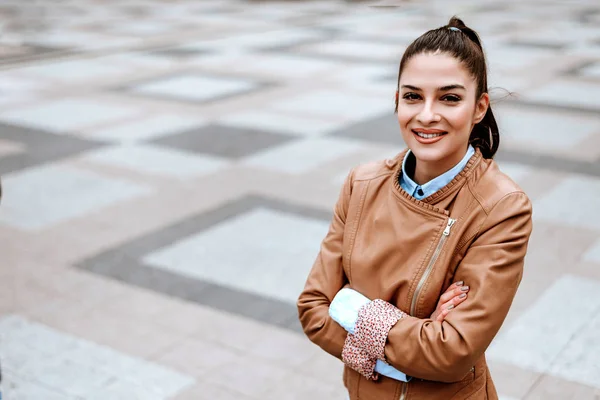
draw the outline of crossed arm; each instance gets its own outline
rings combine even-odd
[[[431,318],[423,319],[406,316],[393,325],[387,335],[384,350],[385,361],[397,370],[414,377],[441,382],[454,382],[462,379],[476,361],[484,352],[504,321],[521,279],[524,259],[531,230],[531,205],[527,197],[520,191],[506,196],[490,209],[477,237],[458,266],[455,275],[456,280],[470,283],[469,301],[451,312],[439,304]],[[342,267],[342,242],[351,185],[349,176],[336,205],[329,231],[322,243],[321,249],[298,301],[299,317],[304,330],[309,339],[334,356],[341,359],[348,332],[329,315],[330,305],[340,290],[348,283]]]

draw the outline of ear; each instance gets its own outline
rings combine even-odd
[[[480,98],[475,108],[474,120],[475,124],[479,123],[484,117],[489,107],[490,102],[490,98],[488,93],[483,93]]]

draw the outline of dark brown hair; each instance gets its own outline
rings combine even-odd
[[[477,100],[484,93],[488,93],[487,68],[485,56],[481,42],[477,33],[465,25],[463,21],[456,17],[452,17],[447,25],[427,32],[411,43],[405,51],[400,63],[399,69],[397,90],[399,90],[400,77],[404,68],[410,59],[416,55],[424,53],[432,53],[437,51],[448,54],[459,60],[475,78],[477,85]],[[490,106],[481,122],[477,123],[472,130],[469,140],[470,144],[480,149],[485,159],[493,158],[499,146],[499,131],[498,126]],[[396,113],[398,109],[398,97],[396,97]]]

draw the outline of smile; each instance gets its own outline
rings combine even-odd
[[[442,136],[443,135],[447,133],[445,132],[432,134],[428,134],[420,132],[416,132],[415,130],[415,132],[418,136],[426,139],[430,139]]]
[[[425,144],[432,144],[437,142],[441,140],[449,132],[438,130],[432,130],[419,129],[417,130],[412,130],[412,132],[415,136],[418,142]]]

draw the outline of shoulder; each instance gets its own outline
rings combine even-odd
[[[531,203],[527,195],[521,187],[511,178],[501,170],[496,161],[484,159],[483,158],[469,182],[469,186],[475,197],[487,215],[502,202],[502,208],[514,208],[516,209],[531,208]]]

